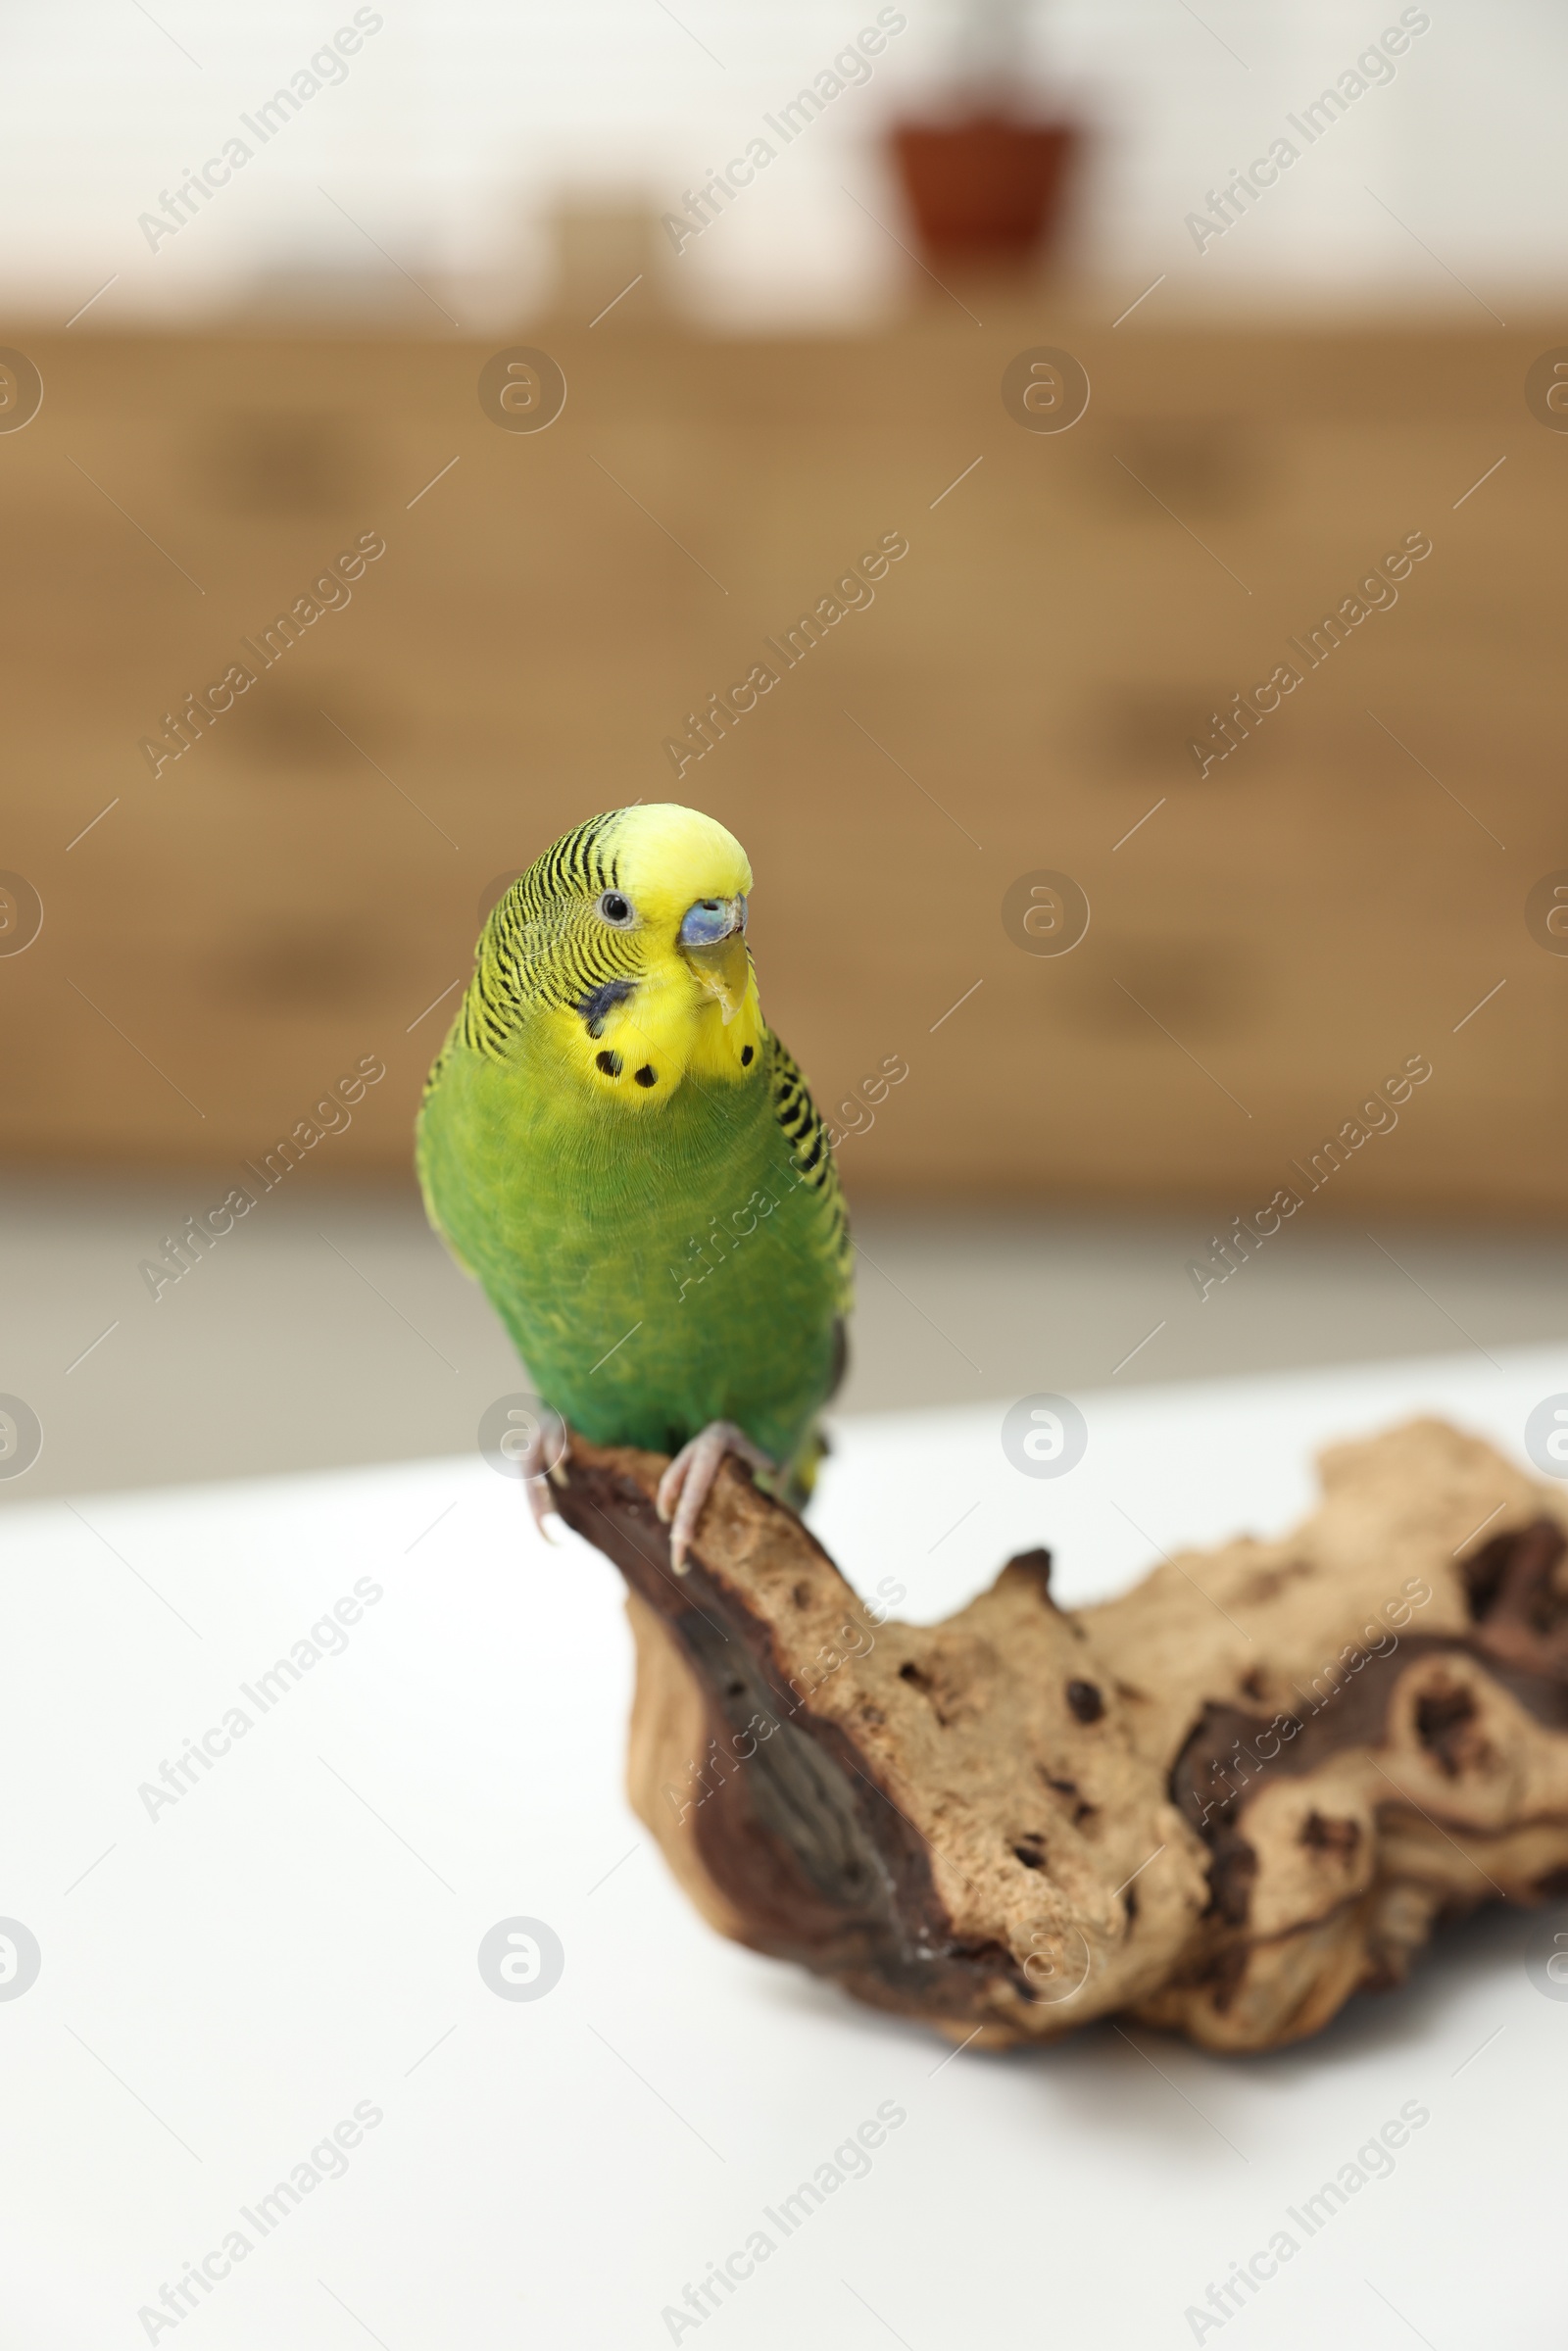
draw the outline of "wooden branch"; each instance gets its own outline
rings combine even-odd
[[[1316,2031],[1356,1988],[1397,1984],[1437,1921],[1496,1897],[1527,1904],[1568,1888],[1568,1505],[1483,1443],[1430,1420],[1324,1454],[1321,1507],[1281,1543],[1243,1539],[1162,1564],[1120,1599],[1073,1612],[1054,1605],[1046,1550],[1011,1559],[988,1591],[935,1628],[878,1620],[800,1521],[727,1463],[705,1512],[687,1576],[675,1577],[653,1500],[662,1457],[572,1441],[557,1506],[624,1574],[639,1667],[628,1760],[631,1801],[703,1916],[726,1935],[837,1980],[853,1994],[989,2046],[1048,2038],[1120,2010],[1223,2049],[1267,2049]]]

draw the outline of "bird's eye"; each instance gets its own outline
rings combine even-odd
[[[635,920],[635,911],[629,900],[619,892],[608,891],[601,896],[597,903],[596,910],[601,919],[615,927],[628,928]]]

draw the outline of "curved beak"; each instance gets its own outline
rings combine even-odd
[[[745,937],[747,903],[743,894],[730,899],[697,901],[684,917],[678,937],[679,949],[698,980],[718,1001],[725,1026],[731,1021],[743,1004],[750,977],[750,959]]]

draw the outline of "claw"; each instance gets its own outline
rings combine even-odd
[[[553,1500],[553,1486],[566,1484],[564,1456],[567,1434],[564,1424],[554,1414],[535,1431],[516,1459],[531,1518],[542,1539],[556,1548],[557,1541],[546,1522],[560,1519]]]
[[[776,1465],[733,1423],[715,1420],[680,1448],[662,1476],[655,1503],[661,1519],[671,1526],[670,1560],[678,1576],[687,1573],[686,1554],[725,1455],[733,1453],[757,1470],[772,1474]]]
[[[552,1526],[561,1523],[552,1499],[550,1476],[546,1475],[526,1480],[524,1492],[533,1522],[543,1541],[555,1547],[559,1547],[557,1538],[551,1531]]]

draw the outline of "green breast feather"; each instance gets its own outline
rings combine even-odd
[[[799,1463],[839,1371],[850,1290],[846,1215],[825,1134],[795,1062],[771,1036],[748,1084],[721,1094],[687,1084],[658,1118],[630,1120],[529,1080],[528,1055],[498,1061],[452,1041],[419,1119],[419,1172],[433,1219],[501,1314],[541,1396],[590,1440],[673,1451],[711,1420],[733,1419],[779,1464]]]

